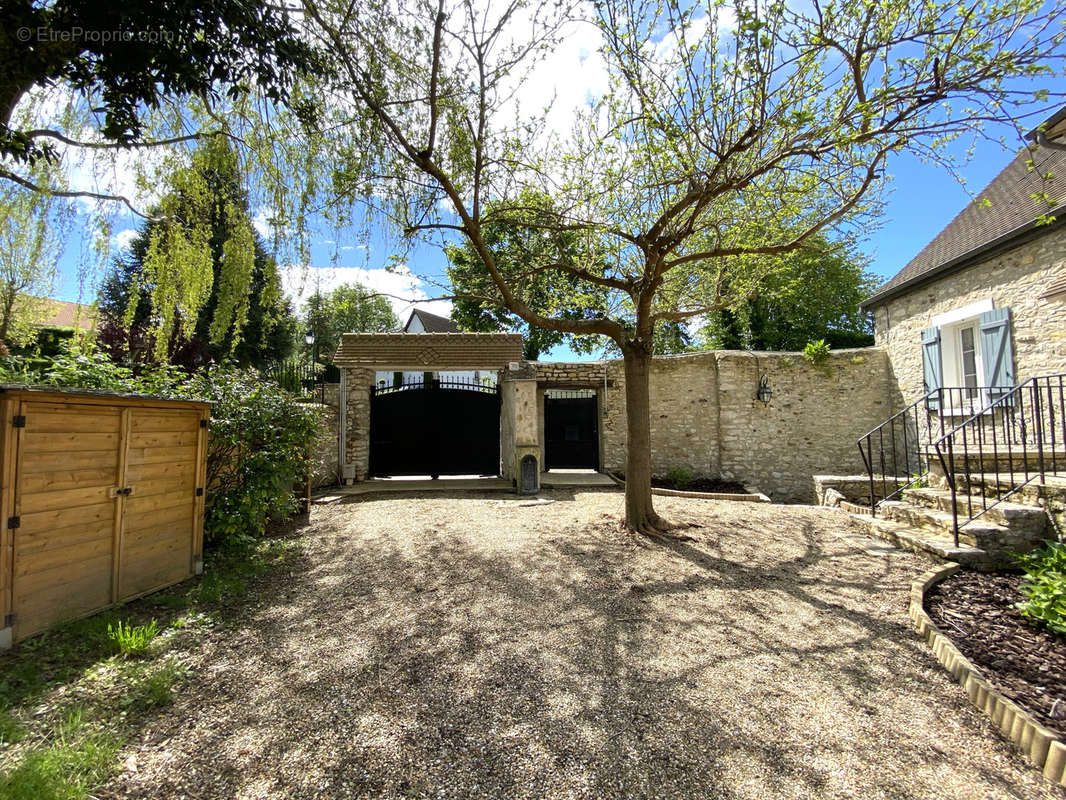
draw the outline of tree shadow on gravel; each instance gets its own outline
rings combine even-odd
[[[360,516],[360,503],[339,510],[315,531],[316,549],[292,576],[260,588],[234,632],[205,645],[202,688],[147,734],[136,756],[138,768],[113,781],[101,797],[139,797],[672,797],[676,798],[1058,796],[980,730],[943,721],[976,719],[916,642],[900,611],[916,564],[868,556],[819,531],[814,514],[791,513],[794,527],[769,541],[756,519],[726,525],[709,516],[697,542],[645,549],[603,520],[495,543],[453,519],[411,529],[403,502],[393,498],[374,518]]]

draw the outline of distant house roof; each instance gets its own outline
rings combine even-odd
[[[426,333],[454,333],[459,332],[458,326],[451,319],[432,314],[423,310],[417,308],[412,310],[411,314],[406,324],[403,329],[405,333],[409,332],[410,327],[414,319],[418,317]]]
[[[1026,238],[1038,236],[1063,222],[1062,217],[1066,204],[1066,152],[1055,149],[1025,147],[953,220],[898,273],[862,303],[862,308],[869,308],[941,275],[966,267],[1002,248],[1016,245]],[[1057,123],[1066,108],[1044,123],[1051,137],[1062,135]],[[1059,218],[1053,225],[1036,225],[1037,218],[1046,213]],[[1051,198],[1050,208],[1041,196],[1044,192]],[[1042,177],[1049,173],[1055,176],[1046,180]],[[1035,130],[1028,135],[1035,138]],[[1031,159],[1035,167],[1027,165]]]
[[[27,296],[35,305],[39,304],[41,319],[35,323],[35,327],[46,328],[74,328],[76,322],[78,328],[83,331],[90,331],[94,329],[96,324],[96,310],[90,305],[47,298],[31,297]]]

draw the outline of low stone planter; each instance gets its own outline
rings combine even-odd
[[[652,488],[652,495],[692,498],[698,499],[764,503],[773,503],[771,499],[756,488],[743,483],[746,493],[717,493],[697,492],[657,488]],[[614,482],[624,488],[625,482],[608,473]]]
[[[963,687],[972,703],[987,714],[1003,735],[1017,745],[1033,765],[1042,770],[1045,778],[1066,787],[1066,743],[1052,731],[1040,723],[1021,707],[998,692],[972,663],[968,661],[949,639],[933,622],[924,609],[924,596],[929,589],[959,571],[960,565],[951,563],[928,572],[912,583],[909,612],[918,632],[931,647],[938,661]]]

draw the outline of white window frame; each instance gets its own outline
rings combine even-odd
[[[964,306],[933,317],[931,324],[940,329],[941,343],[941,382],[943,387],[955,389],[964,386],[964,369],[962,359],[962,331],[970,327],[974,332],[974,352],[978,386],[982,388],[975,397],[969,400],[961,399],[956,392],[946,392],[944,413],[951,415],[969,415],[989,403],[988,380],[984,373],[984,362],[981,347],[980,315],[994,308],[992,298],[987,298],[981,301]]]

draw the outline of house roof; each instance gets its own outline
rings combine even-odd
[[[41,317],[34,325],[40,328],[74,328],[76,321],[78,329],[89,332],[95,328],[96,320],[96,312],[92,305],[24,295],[27,300],[34,303],[39,309]]]
[[[449,318],[436,315],[417,308],[412,310],[411,314],[403,329],[405,333],[409,332],[409,328],[417,315],[426,333],[455,333],[459,332],[458,326]]]
[[[1027,236],[1036,236],[1051,229],[1052,225],[1036,225],[1037,218],[1045,214],[1061,217],[1066,205],[1066,151],[1034,146],[1024,147],[1007,166],[930,242],[899,272],[862,303],[862,307],[867,309],[943,274],[965,267],[1001,248],[1012,246]],[[1056,119],[1063,111],[1048,119],[1050,133],[1059,134]],[[1044,192],[1050,199],[1050,206],[1041,198]],[[1045,180],[1044,176],[1049,173],[1055,177]]]

